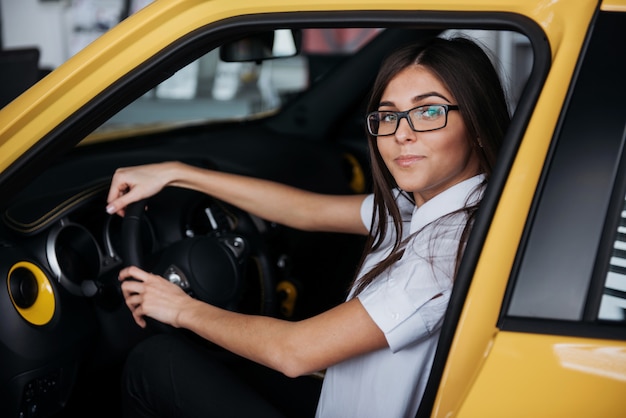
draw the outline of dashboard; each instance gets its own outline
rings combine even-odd
[[[0,291],[0,356],[5,359],[0,377],[7,385],[0,401],[22,399],[21,411],[27,409],[30,403],[46,410],[55,410],[85,381],[100,388],[103,374],[122,363],[127,352],[139,341],[160,329],[137,327],[124,303],[119,287],[118,272],[126,263],[123,218],[105,213],[106,199],[112,173],[119,167],[176,159],[199,166],[261,177],[324,193],[350,193],[350,171],[346,171],[344,151],[335,147],[283,138],[254,129],[254,135],[246,134],[240,125],[236,141],[231,132],[214,133],[210,141],[205,140],[206,132],[176,132],[172,137],[140,139],[86,147],[79,147],[36,177],[11,201],[2,202],[0,225],[0,275],[6,279],[5,291]],[[246,313],[260,313],[296,320],[322,311],[342,301],[360,255],[364,237],[298,231],[262,220],[204,194],[188,190],[168,187],[149,200],[133,243],[145,257],[145,268],[173,280],[182,278],[191,283],[187,293],[214,304]],[[211,299],[213,294],[228,295],[220,300]],[[310,156],[305,165],[299,156],[303,154]]]

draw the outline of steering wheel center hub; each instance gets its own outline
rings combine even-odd
[[[219,237],[215,236],[203,236],[183,240],[166,249],[160,257],[161,261],[156,265],[154,271],[160,274],[197,298],[214,305],[230,309],[235,308],[241,294],[243,286],[243,271],[245,260],[246,244],[242,237],[236,236]],[[233,242],[237,242],[236,250],[233,250]]]

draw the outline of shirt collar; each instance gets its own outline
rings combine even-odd
[[[475,204],[482,196],[483,190],[471,196],[472,191],[486,179],[483,173],[460,182],[440,193],[419,207],[415,206],[411,220],[410,231],[411,234],[419,230],[428,224],[441,217],[463,208],[468,204]]]

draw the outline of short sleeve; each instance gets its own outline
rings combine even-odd
[[[371,194],[366,197],[362,203],[360,212],[362,221],[369,232],[370,230],[373,216],[374,204],[374,196],[375,195]]]
[[[383,332],[392,352],[396,352],[413,343],[429,337],[440,328],[449,299],[452,283],[452,271],[444,266],[454,265],[455,248],[459,241],[442,239],[437,243],[438,255],[426,255],[427,244],[416,251],[409,247],[402,258],[398,263],[380,276],[358,296],[360,301],[372,319]]]
[[[449,289],[413,289],[409,291],[399,288],[398,284],[390,282],[384,284],[384,288],[376,292],[363,292],[357,297],[373,320],[385,335],[391,351],[396,352],[417,341],[427,338],[439,328],[445,312],[449,298]]]

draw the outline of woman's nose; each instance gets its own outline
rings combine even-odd
[[[396,141],[401,142],[412,141],[416,139],[416,133],[411,127],[407,118],[401,118],[398,123],[398,126],[395,135]]]

